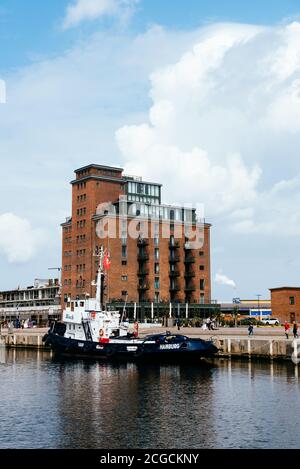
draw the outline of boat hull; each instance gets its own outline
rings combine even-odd
[[[213,356],[218,352],[218,348],[210,341],[198,339],[189,339],[183,342],[163,343],[154,340],[130,339],[123,339],[113,340],[108,343],[100,343],[89,341],[78,340],[61,336],[51,332],[49,332],[44,338],[45,345],[50,346],[55,352],[68,355],[82,357],[98,357],[99,359],[110,360],[157,361],[167,361],[178,362],[187,361]]]

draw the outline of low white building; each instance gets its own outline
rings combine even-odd
[[[50,319],[60,319],[62,313],[60,303],[60,284],[58,279],[35,279],[34,285],[23,288],[19,287],[15,289],[0,292],[0,318],[1,322],[6,321],[15,321],[18,317],[21,321],[28,319],[34,321],[39,325],[46,325]]]

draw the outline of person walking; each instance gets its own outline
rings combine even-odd
[[[298,338],[298,326],[296,322],[294,320],[293,327],[293,334],[295,339]]]
[[[254,328],[252,324],[250,323],[249,327],[248,328],[248,335],[251,336],[253,335],[253,332]]]
[[[285,334],[287,339],[289,338],[289,336],[290,324],[286,321],[284,325]]]
[[[177,318],[176,323],[178,331],[180,331],[181,323],[180,318]]]

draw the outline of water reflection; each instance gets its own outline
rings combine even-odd
[[[298,368],[291,363],[258,363],[246,361],[215,360],[213,364],[185,365],[162,365],[108,364],[95,361],[67,360],[58,359],[46,353],[26,351],[6,351],[0,348],[0,389],[2,398],[0,402],[1,423],[0,447],[35,448],[228,448],[300,447],[298,418],[295,409],[299,408],[299,393]]]

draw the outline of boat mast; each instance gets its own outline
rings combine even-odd
[[[99,268],[97,273],[96,290],[96,298],[97,306],[99,306],[99,310],[102,310],[101,298],[102,296],[102,281],[103,269],[103,265],[104,251],[103,246],[101,246],[100,251],[98,255],[99,259]]]

